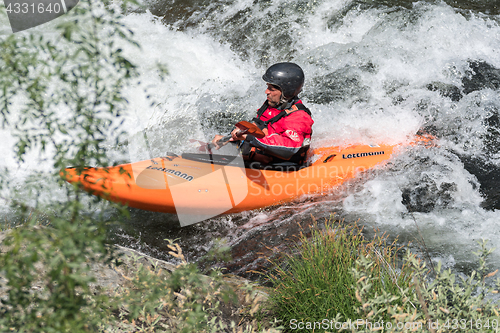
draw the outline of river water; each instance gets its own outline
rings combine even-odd
[[[196,260],[218,242],[229,245],[234,259],[228,264],[228,270],[246,276],[266,263],[261,256],[273,253],[275,247],[289,245],[302,229],[306,230],[313,217],[321,222],[335,213],[335,218],[364,225],[366,230],[380,229],[403,242],[412,241],[417,251],[423,240],[431,257],[457,272],[467,272],[474,267],[477,241],[484,238],[493,246],[500,247],[500,26],[500,5],[493,1],[327,0],[226,0],[162,0],[145,2],[145,8],[125,14],[124,23],[131,27],[143,49],[126,49],[127,54],[139,64],[141,79],[157,102],[152,107],[136,93],[137,86],[129,88],[130,112],[126,126],[129,136],[128,147],[130,161],[159,156],[167,152],[197,151],[188,139],[209,140],[215,133],[226,133],[237,120],[250,119],[265,99],[265,85],[260,76],[274,62],[291,61],[298,63],[305,70],[306,82],[301,98],[314,114],[313,147],[376,141],[399,144],[421,129],[437,136],[437,146],[431,148],[415,147],[401,151],[388,165],[364,174],[336,188],[329,194],[303,197],[281,206],[213,218],[181,229],[177,216],[130,209],[131,216],[127,223],[111,228],[115,241],[162,258],[166,257],[166,238],[179,240],[189,259]],[[162,82],[153,66],[158,60],[167,65],[170,74]],[[493,270],[500,267],[500,248],[492,255],[490,263]],[[5,156],[1,163],[12,166],[13,162]],[[110,208],[107,212],[111,218],[115,213]]]

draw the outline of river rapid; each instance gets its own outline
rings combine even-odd
[[[144,8],[126,13],[124,21],[134,32],[143,49],[126,49],[127,54],[138,63],[142,81],[157,102],[152,106],[135,92],[138,87],[129,88],[130,111],[127,122],[129,160],[134,161],[173,152],[197,151],[189,139],[208,140],[215,134],[228,132],[236,121],[251,118],[265,99],[265,85],[261,77],[266,68],[275,62],[294,61],[304,69],[306,82],[300,98],[312,110],[314,122],[312,147],[373,142],[402,143],[421,129],[437,137],[435,148],[415,147],[401,150],[388,165],[365,173],[325,194],[301,197],[294,202],[271,208],[217,217],[181,229],[177,216],[131,209],[127,223],[111,227],[114,241],[165,260],[168,251],[166,239],[177,239],[189,259],[197,260],[217,243],[229,245],[233,258],[227,265],[229,271],[248,276],[266,264],[263,256],[275,252],[274,247],[286,247],[315,219],[320,223],[331,216],[364,226],[368,233],[377,228],[403,243],[411,241],[418,252],[423,239],[431,257],[456,272],[466,273],[474,268],[478,240],[487,239],[492,247],[500,247],[500,7],[493,1],[327,0],[251,0],[160,0],[144,2]],[[169,75],[161,82],[154,64],[160,61],[168,67]],[[490,258],[492,270],[500,267],[500,248]],[[11,159],[3,157],[1,164],[16,168]],[[106,212],[112,219],[115,212],[109,208]]]

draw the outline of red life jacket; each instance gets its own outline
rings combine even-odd
[[[314,122],[311,117],[310,111],[297,99],[292,105],[296,106],[297,110],[289,112],[268,106],[267,100],[259,110],[257,116],[254,120],[261,127],[267,127],[268,133],[266,137],[260,139],[250,136],[248,136],[246,141],[252,146],[258,149],[262,153],[273,157],[273,163],[277,163],[287,161],[298,164],[302,164],[305,160],[307,150],[308,150],[312,133],[312,126]]]

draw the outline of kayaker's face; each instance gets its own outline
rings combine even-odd
[[[267,96],[267,98],[269,105],[273,107],[277,106],[280,102],[281,98],[281,90],[277,87],[273,85],[269,84],[267,84],[267,88],[265,92]]]

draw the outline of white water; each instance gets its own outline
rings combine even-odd
[[[466,169],[458,155],[480,158],[498,167],[498,153],[488,153],[484,137],[491,128],[484,121],[500,110],[499,90],[481,89],[455,101],[427,88],[428,83],[438,82],[463,88],[462,78],[467,75],[470,61],[481,61],[500,69],[500,18],[476,13],[462,14],[446,4],[415,3],[412,9],[348,7],[351,1],[341,0],[310,3],[309,8],[290,18],[287,33],[292,39],[289,51],[270,44],[265,26],[233,40],[227,30],[239,28],[228,21],[234,14],[250,5],[251,1],[243,0],[226,6],[218,15],[207,12],[206,19],[187,29],[177,29],[179,22],[170,27],[149,12],[127,15],[123,20],[134,32],[143,49],[126,48],[125,52],[140,66],[142,87],[132,87],[126,92],[131,106],[126,128],[130,135],[131,160],[160,155],[167,151],[180,152],[196,148],[187,144],[189,138],[207,140],[214,134],[231,128],[217,116],[240,112],[250,117],[264,100],[264,84],[260,77],[268,64],[282,60],[293,60],[302,66],[306,74],[303,100],[312,111],[315,122],[313,146],[377,141],[395,143],[404,142],[421,127],[430,125],[438,130],[438,146],[428,149],[420,147],[401,152],[390,165],[339,188],[335,194],[292,205],[299,219],[308,219],[311,212],[324,216],[336,210],[349,221],[359,220],[369,228],[378,228],[404,240],[420,240],[417,224],[433,257],[444,261],[445,266],[459,268],[476,261],[471,252],[476,248],[475,242],[485,237],[492,246],[500,248],[500,212],[482,208],[483,199],[477,178]],[[243,220],[248,225],[259,225],[274,218],[276,225],[295,217],[281,217],[275,210],[240,214],[215,220],[229,229],[236,227],[233,220]],[[434,206],[429,210],[410,213],[402,201],[403,193],[423,185],[429,189]],[[252,15],[249,22],[258,26],[265,23],[285,2],[275,2],[267,8],[253,7],[244,15]],[[16,164],[9,154],[11,141],[7,131],[1,131],[0,164],[16,170]],[[328,82],[341,89],[342,95],[330,100],[317,97]],[[159,60],[168,66],[169,75],[161,81],[155,66]],[[500,267],[500,249],[493,253],[491,265],[493,270]],[[141,93],[145,85],[156,102],[152,107]],[[268,48],[273,51],[270,57],[262,59],[260,50]],[[5,34],[7,21],[1,17],[1,31]],[[206,117],[215,119],[216,125],[207,125]],[[324,77],[332,74],[332,81]],[[285,211],[289,205],[276,211]]]

